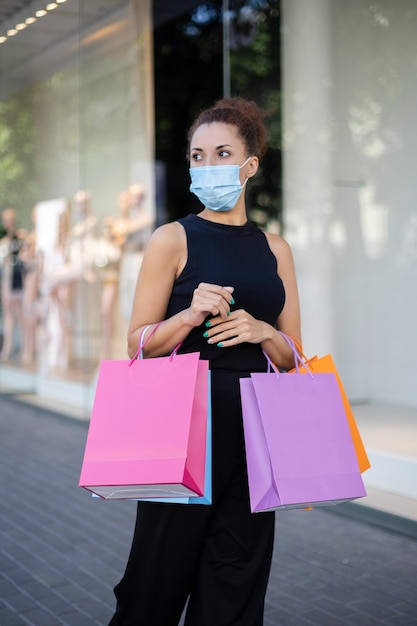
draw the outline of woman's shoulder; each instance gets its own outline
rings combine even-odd
[[[186,237],[184,229],[178,221],[172,221],[174,222],[169,222],[158,227],[153,232],[149,242],[148,248],[152,250],[170,254],[182,251],[186,246]]]
[[[280,235],[274,233],[270,233],[266,231],[263,231],[269,245],[273,253],[277,256],[279,255],[281,257],[283,256],[292,258],[292,253],[291,248],[288,242]]]
[[[185,235],[183,226],[181,225],[179,221],[171,221],[173,222],[168,222],[160,226],[155,229],[152,235],[152,239],[165,244],[173,243],[174,244],[179,241],[183,239]]]

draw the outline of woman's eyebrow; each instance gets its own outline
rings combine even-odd
[[[218,150],[227,147],[233,147],[229,144],[223,144],[216,146],[216,148],[214,149]],[[198,147],[191,147],[191,150],[202,151],[203,151],[203,149]]]

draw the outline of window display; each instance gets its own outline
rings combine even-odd
[[[92,3],[66,3],[65,10],[47,11],[28,28],[2,43],[0,107],[7,134],[2,134],[1,152],[10,155],[1,163],[0,186],[2,197],[0,239],[1,303],[0,314],[0,383],[2,387],[24,390],[78,405],[88,414],[98,366],[102,358],[124,358],[126,350],[126,335],[134,289],[144,247],[152,229],[155,214],[153,183],[154,179],[152,73],[151,1],[96,0]],[[12,51],[21,50],[23,44],[33,52],[25,57],[19,79],[13,76]],[[49,34],[46,42],[41,35],[45,27]],[[32,2],[20,9],[30,13]],[[52,31],[61,33],[58,42]]]

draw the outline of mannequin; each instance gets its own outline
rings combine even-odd
[[[71,285],[82,279],[92,282],[95,278],[94,273],[94,263],[96,247],[97,218],[91,213],[90,202],[90,194],[87,190],[77,191],[74,197],[74,207],[78,220],[67,232],[67,227],[60,226],[59,242],[57,242],[62,260],[48,275],[48,286],[50,291],[63,284]],[[64,216],[61,221],[66,223],[68,217]]]
[[[73,273],[77,274],[76,279],[84,278],[86,280],[91,282],[95,279],[94,274],[94,263],[96,251],[97,229],[98,222],[96,216],[92,214],[91,207],[91,199],[90,192],[86,190],[80,190],[75,194],[73,206],[78,220],[70,230],[69,239],[69,263]]]
[[[120,301],[122,314],[125,320],[129,321],[131,312],[136,282],[142,261],[145,248],[152,231],[153,217],[144,209],[145,191],[142,185],[134,184],[129,187],[129,220],[125,230],[125,239],[123,249],[123,254],[121,264],[120,289]]]
[[[20,254],[24,269],[23,298],[23,341],[22,364],[27,365],[31,365],[35,359],[37,327],[39,311],[38,312],[39,295],[40,257],[36,247],[36,206],[32,210],[32,219],[33,229],[25,236]]]
[[[68,367],[69,351],[69,339],[72,326],[72,316],[70,306],[70,293],[71,285],[78,276],[72,269],[68,262],[67,255],[68,223],[68,215],[67,210],[60,210],[56,215],[56,228],[52,245],[45,250],[41,250],[41,271],[42,315],[43,321],[42,328],[43,360],[42,369],[46,371],[53,369],[63,371]]]
[[[120,262],[127,234],[129,230],[131,221],[129,217],[130,203],[130,196],[128,192],[124,191],[119,194],[118,201],[118,209],[119,213],[117,217],[105,217],[103,223],[103,236],[98,245],[99,254],[96,258],[96,264],[100,269],[99,275],[102,283],[101,302],[102,306],[103,338],[103,359],[111,359],[112,340],[114,329],[114,315],[119,289]]]
[[[6,232],[5,236],[0,241],[0,261],[2,268],[2,277],[1,294],[3,314],[3,342],[0,359],[6,362],[11,356],[14,349],[14,332],[16,325],[22,333],[23,323],[23,309],[22,305],[23,295],[23,265],[19,255],[22,246],[24,231],[18,231],[16,221],[16,211],[12,208],[7,208],[1,213],[2,224]],[[20,355],[23,350],[23,340],[20,336]]]

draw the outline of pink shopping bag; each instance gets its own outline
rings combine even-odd
[[[206,442],[206,454],[204,488],[204,494],[200,496],[179,497],[161,498],[147,498],[148,501],[162,502],[176,504],[197,504],[208,505],[212,504],[212,425],[211,402],[210,392],[209,390],[207,423]],[[210,387],[210,369],[209,371],[209,389]]]
[[[198,352],[129,362],[122,360],[102,361],[100,369],[79,484],[104,499],[157,498],[203,496],[205,484],[207,419],[209,390],[208,375],[208,362],[200,360]]]
[[[251,509],[254,512],[334,504],[365,496],[366,494],[341,395],[336,377],[333,373],[317,373],[308,375],[301,373],[253,373],[251,377],[240,380]]]

